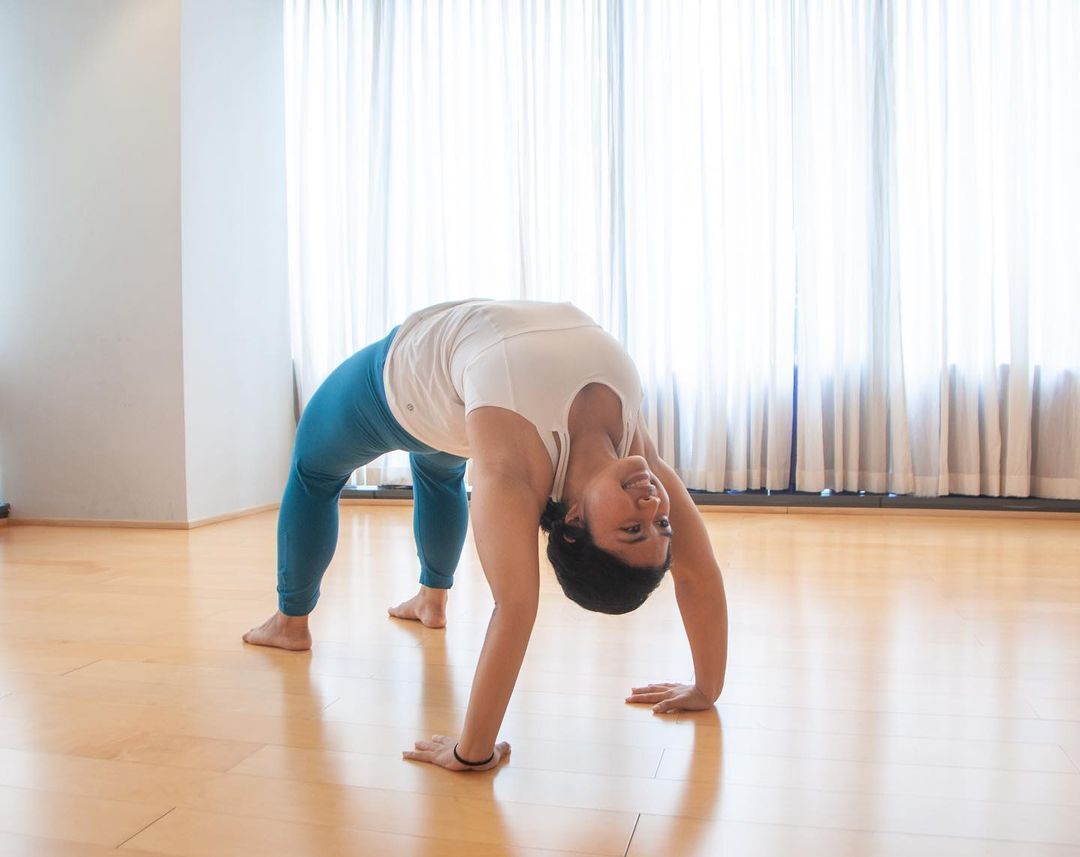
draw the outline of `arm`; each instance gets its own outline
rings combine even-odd
[[[672,468],[660,458],[641,420],[637,431],[643,442],[643,454],[669,494],[673,557],[672,573],[678,605],[693,657],[696,695],[672,693],[673,685],[651,685],[646,688],[636,688],[629,701],[657,703],[656,711],[665,711],[691,707],[701,708],[699,695],[708,706],[714,703],[723,689],[727,662],[728,619],[725,591],[720,567],[714,555],[702,517],[684,485]]]
[[[539,596],[539,566],[537,544],[537,526],[543,499],[529,481],[511,469],[475,460],[472,474],[473,496],[471,511],[476,545],[495,603],[472,686],[462,737],[458,743],[445,736],[434,736],[432,741],[417,742],[417,751],[404,753],[405,757],[430,762],[455,770],[467,770],[452,754],[456,743],[459,756],[469,761],[480,761],[492,757],[490,764],[473,768],[483,771],[498,764],[511,747],[496,740],[526,652],[537,611]]]
[[[541,511],[541,502],[528,482],[478,463],[473,470],[473,519],[476,545],[495,603],[474,679],[459,751],[466,759],[484,759],[491,753],[523,661],[537,612],[539,596],[539,568],[537,544],[537,524]]]

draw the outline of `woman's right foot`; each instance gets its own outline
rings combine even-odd
[[[253,628],[243,635],[243,641],[250,644],[278,648],[293,651],[305,651],[311,649],[311,639],[307,616],[288,616],[279,611],[260,626]]]
[[[446,605],[449,591],[441,589],[434,589],[421,585],[420,590],[417,595],[405,602],[395,607],[388,608],[388,613],[391,617],[419,621],[428,628],[443,628],[446,624]]]

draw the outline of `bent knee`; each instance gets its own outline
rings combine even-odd
[[[343,489],[353,471],[350,469],[343,473],[339,468],[332,468],[303,456],[295,457],[292,463],[292,475],[306,490],[338,493]]]

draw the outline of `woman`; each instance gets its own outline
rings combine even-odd
[[[243,637],[249,643],[303,651],[311,646],[307,619],[318,598],[320,581],[336,547],[339,494],[353,470],[392,449],[408,450],[414,482],[414,529],[421,569],[419,593],[388,612],[436,628],[444,625],[447,596],[464,541],[470,511],[463,482],[466,458],[473,459],[471,508],[475,543],[495,604],[477,669],[460,742],[439,735],[404,756],[461,771],[493,768],[511,748],[496,739],[526,651],[538,606],[537,521],[549,534],[548,555],[566,594],[587,609],[620,614],[640,606],[670,567],[695,666],[695,683],[651,685],[634,689],[627,701],[653,703],[657,712],[708,708],[721,693],[726,668],[727,620],[723,581],[699,513],[675,472],[660,459],[639,415],[642,393],[638,372],[621,346],[584,313],[569,304],[472,300],[438,305],[415,313],[383,340],[355,354],[331,374],[308,403],[298,427],[293,460],[278,523],[278,613]]]

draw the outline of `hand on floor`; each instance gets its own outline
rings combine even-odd
[[[496,744],[492,758],[488,763],[482,766],[463,765],[455,759],[454,750],[458,742],[449,736],[433,735],[431,741],[416,741],[414,751],[403,751],[403,759],[427,762],[454,771],[487,771],[497,766],[503,758],[509,755],[511,748],[507,742],[500,742]]]
[[[704,710],[712,707],[713,703],[694,685],[671,683],[657,683],[641,687],[633,688],[630,696],[625,699],[629,703],[653,703],[653,713],[665,713],[683,710]]]

